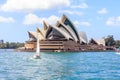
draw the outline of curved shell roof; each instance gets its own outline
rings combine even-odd
[[[57,21],[57,25],[56,25],[61,31],[66,33],[68,37],[69,35],[71,38],[72,39],[76,41],[78,40],[74,38],[76,38],[72,30],[70,29],[72,28],[70,28],[62,23],[63,22]]]
[[[77,37],[77,41],[80,41],[79,35],[76,28],[70,19],[65,15],[63,15],[61,21],[66,25],[71,28],[72,32],[73,31],[75,35],[74,37]]]
[[[44,38],[41,34],[37,32],[29,31],[28,34],[29,32],[29,37],[32,38],[34,39],[32,40],[36,40],[38,38],[41,40],[45,39]]]
[[[103,39],[97,39],[99,40],[95,40],[100,46],[101,44],[105,46],[105,40]]]
[[[37,28],[37,31],[35,32],[29,31],[28,34],[29,32],[29,37],[36,39],[39,38],[41,40],[47,40],[49,36],[49,38],[51,37],[50,36],[54,37],[58,37],[62,38],[60,37],[64,38],[63,37],[68,40],[72,40],[76,42],[82,42],[87,43],[87,37],[85,33],[83,32],[78,33],[76,28],[70,20],[70,19],[66,17],[68,16],[63,15],[60,21],[57,21],[56,25],[54,26],[49,25],[49,24],[44,21],[43,22],[44,28],[43,29]],[[51,39],[55,39],[53,38],[51,38]]]
[[[92,39],[96,44],[100,45],[104,45],[105,47],[105,39],[101,38],[103,39],[96,39],[98,40]]]
[[[53,28],[62,34],[65,38],[69,40],[69,39],[73,39],[72,38],[69,34],[57,27],[53,27]]]
[[[79,36],[81,41],[80,42],[88,43],[88,41],[87,36],[85,32],[79,32]]]

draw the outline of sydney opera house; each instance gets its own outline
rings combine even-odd
[[[44,27],[42,29],[38,28],[37,29],[36,31],[28,31],[29,39],[30,40],[26,41],[25,46],[25,50],[31,51],[35,51],[36,49],[37,40],[39,37],[40,46],[40,50],[44,52],[51,52],[66,51],[81,51],[89,48],[89,46],[87,46],[88,40],[87,41],[87,36],[85,32],[78,32],[78,31],[74,25],[69,18],[65,15],[63,15],[61,19],[61,20],[56,21],[56,24],[53,26],[50,25],[44,21],[43,22]]]

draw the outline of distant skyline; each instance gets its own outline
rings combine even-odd
[[[0,40],[3,39],[4,41],[17,42],[24,42],[28,40],[28,35],[27,31],[35,31],[37,26],[38,27],[43,28],[43,20],[44,20],[48,23],[54,26],[55,22],[60,19],[63,14],[64,14],[69,17],[76,27],[78,31],[83,31],[87,33],[88,39],[92,38],[97,39],[99,39],[103,37],[107,37],[109,35],[113,35],[115,39],[120,40],[120,9],[119,11],[120,4],[120,0],[114,0],[116,1],[110,0],[0,0]]]

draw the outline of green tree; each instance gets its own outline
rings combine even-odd
[[[17,48],[22,47],[24,47],[24,43],[16,42],[5,42],[7,43],[0,44],[0,48],[2,48],[13,49]]]
[[[106,38],[105,39],[106,46],[115,46],[115,41],[113,37],[113,35],[110,35]]]
[[[6,42],[6,48],[9,48],[9,42]]]
[[[118,47],[120,46],[120,40],[116,40],[118,41],[115,41],[115,46]]]

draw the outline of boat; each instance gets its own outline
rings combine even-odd
[[[120,46],[115,50],[116,52],[116,54],[120,54]]]
[[[40,55],[38,54],[36,54],[32,57],[35,59],[40,59]]]

